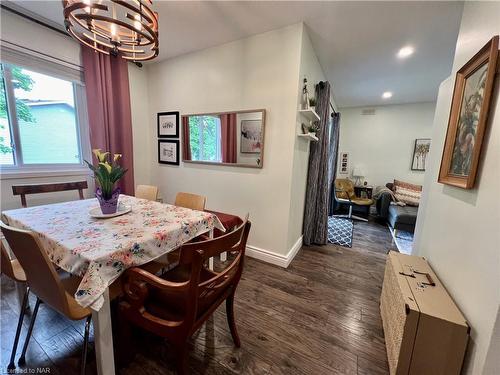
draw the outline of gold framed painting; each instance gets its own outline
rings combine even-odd
[[[499,37],[495,36],[473,57],[457,72],[446,138],[442,157],[438,182],[466,189],[473,189],[481,152],[482,141],[484,137],[497,67]]]

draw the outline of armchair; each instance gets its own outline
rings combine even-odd
[[[355,195],[354,188],[354,184],[351,180],[347,179],[336,179],[334,185],[335,192],[334,196],[336,201],[340,204],[344,204],[349,206],[349,213],[346,217],[350,219],[355,219],[363,221],[368,221],[368,219],[358,216],[352,215],[353,206],[364,207],[370,206],[375,202],[371,199],[367,198],[360,198]]]

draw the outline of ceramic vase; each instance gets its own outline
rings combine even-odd
[[[117,212],[118,204],[118,200],[120,193],[120,188],[118,188],[114,189],[110,199],[106,199],[102,196],[102,192],[100,188],[97,188],[96,193],[96,197],[98,200],[103,214],[113,214]]]

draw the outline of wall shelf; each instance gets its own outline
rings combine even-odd
[[[309,108],[310,109],[300,110],[299,109],[299,113],[306,119],[313,122],[316,121],[320,121],[320,117],[313,109]]]
[[[298,134],[298,137],[306,139],[310,141],[316,142],[320,140],[312,133],[308,133],[306,134]]]

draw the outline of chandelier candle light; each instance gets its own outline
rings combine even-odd
[[[158,14],[151,9],[152,1],[147,0],[63,0],[65,24],[66,29],[70,35],[81,43],[97,51],[108,55],[119,56],[127,60],[138,62],[154,59],[159,54],[158,25]]]
[[[94,149],[93,152],[99,163],[95,166],[87,161],[85,161],[89,167],[94,173],[94,177],[98,186],[96,190],[96,197],[98,200],[103,214],[112,214],[116,213],[118,206],[118,200],[120,193],[120,188],[115,188],[116,183],[122,178],[127,171],[120,166],[118,162],[122,155],[118,154],[113,154],[113,160],[110,164],[108,160],[110,153],[108,152],[103,152],[99,149]]]

